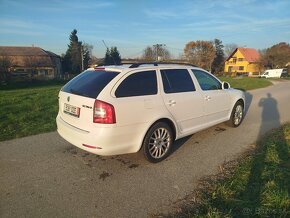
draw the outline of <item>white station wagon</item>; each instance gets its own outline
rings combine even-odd
[[[239,126],[243,119],[245,108],[245,96],[242,91],[230,88],[229,84],[221,81],[208,72],[200,68],[189,65],[146,63],[148,64],[139,64],[99,67],[85,71],[67,83],[59,92],[59,111],[56,119],[58,132],[65,140],[78,147],[92,153],[99,155],[114,155],[137,152],[141,150],[146,158],[151,162],[155,163],[165,159],[169,155],[174,141],[181,138],[225,121],[233,127]]]

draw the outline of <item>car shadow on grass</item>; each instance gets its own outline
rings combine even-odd
[[[225,185],[220,185],[217,191],[219,196],[212,201],[214,208],[225,214],[230,214],[235,217],[286,217],[289,215],[290,203],[289,199],[290,189],[290,160],[288,144],[285,138],[283,127],[274,131],[268,132],[271,128],[276,128],[281,126],[280,117],[276,99],[272,97],[271,93],[267,93],[267,96],[259,101],[259,105],[262,109],[262,120],[257,141],[257,146],[252,156],[248,161],[244,161],[242,167],[239,167],[233,176],[233,180],[229,186],[226,181]],[[227,194],[231,192],[233,194]],[[266,131],[267,135],[265,136]]]
[[[280,214],[284,214],[282,210],[285,200],[281,194],[281,191],[288,189],[288,197],[290,190],[289,168],[285,170],[278,165],[287,166],[290,160],[288,147],[283,130],[284,129],[278,130],[273,137],[269,138],[268,137],[260,139],[269,128],[274,127],[276,128],[281,126],[280,117],[277,105],[277,101],[272,97],[271,93],[267,93],[267,97],[261,99],[258,106],[262,108],[262,120],[258,137],[258,145],[257,150],[252,162],[247,186],[244,193],[243,192],[245,202],[248,202],[247,206],[252,212],[265,207],[267,205],[266,209],[268,209],[267,214],[271,216]]]

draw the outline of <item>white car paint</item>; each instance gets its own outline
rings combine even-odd
[[[283,75],[281,74],[287,74],[287,69],[282,68],[280,69],[271,69],[265,70],[265,72],[260,76],[263,78],[279,78]]]
[[[161,119],[166,119],[171,121],[174,126],[175,135],[175,139],[181,138],[219,123],[229,120],[231,115],[232,110],[236,102],[241,99],[245,102],[245,97],[243,92],[233,89],[224,89],[208,91],[203,91],[192,72],[190,74],[197,90],[193,92],[176,93],[168,94],[164,93],[160,69],[186,69],[190,72],[191,69],[197,69],[206,72],[202,69],[190,66],[170,65],[150,66],[144,66],[136,68],[131,68],[124,66],[114,66],[104,67],[104,70],[110,72],[119,72],[119,74],[108,83],[97,96],[97,100],[104,101],[114,106],[116,118],[116,123],[111,124],[93,123],[93,111],[95,99],[61,91],[59,93],[59,112],[56,119],[58,133],[67,141],[76,146],[89,152],[101,155],[113,155],[138,152],[141,148],[143,140],[147,132],[154,123]],[[146,70],[156,70],[157,75],[158,93],[153,95],[118,98],[115,96],[115,92],[119,85],[126,78],[131,74]],[[64,104],[69,102],[70,105],[80,108],[80,117],[75,117],[64,112]]]

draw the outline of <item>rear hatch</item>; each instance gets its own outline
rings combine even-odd
[[[93,124],[93,109],[96,98],[103,89],[113,78],[117,76],[118,72],[107,71],[103,70],[89,70],[82,73],[73,79],[64,86],[61,90],[59,94],[59,114],[62,120],[71,125],[77,128],[88,131]]]

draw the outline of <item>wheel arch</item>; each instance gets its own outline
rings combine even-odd
[[[159,122],[162,122],[168,124],[172,131],[174,141],[175,139],[176,141],[177,134],[178,134],[176,125],[175,124],[170,118],[159,118],[159,119],[152,123],[147,129],[144,135],[143,136],[142,142],[139,148],[139,151],[142,147],[142,145],[146,135],[152,126]]]
[[[245,103],[244,99],[241,98],[237,100],[235,104],[238,102],[241,102],[243,106],[243,109],[245,109]]]
[[[228,115],[228,119],[232,118],[231,117],[231,116],[233,109],[237,103],[237,102],[241,102],[243,106],[243,110],[245,113],[245,99],[244,99],[241,97],[233,99],[232,100],[231,105]]]

